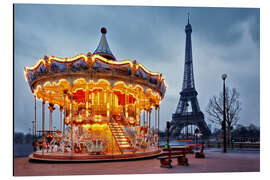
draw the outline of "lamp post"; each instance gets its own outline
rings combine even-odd
[[[186,101],[186,110],[187,116],[187,120],[186,133],[186,139],[188,139],[188,107],[189,105]]]
[[[34,143],[35,138],[34,134],[35,136],[34,129],[34,121],[32,121],[33,128],[32,133],[32,138]]]
[[[197,143],[198,140],[197,140],[199,132],[199,129],[197,127],[194,132],[195,136],[195,148],[197,151],[197,145],[198,141]]]
[[[169,142],[170,134],[170,126],[171,126],[169,121],[168,120],[166,125],[167,133],[167,148],[170,148]]]
[[[220,77],[222,77],[223,83],[223,120],[222,124],[223,134],[223,152],[225,153],[227,152],[226,141],[226,107],[225,96],[226,92],[225,85],[225,81],[227,77],[227,76],[228,75],[224,74]]]

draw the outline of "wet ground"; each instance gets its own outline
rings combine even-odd
[[[228,150],[231,151],[225,154],[219,151],[221,149],[210,149],[205,151],[206,159],[195,159],[193,155],[188,155],[189,162],[190,166],[178,166],[175,159],[173,159],[173,168],[169,169],[165,168],[160,168],[160,164],[159,160],[155,159],[150,159],[131,161],[104,162],[96,163],[77,163],[73,164],[69,163],[63,164],[49,163],[34,163],[28,162],[28,158],[24,157],[18,157],[14,159],[14,176],[35,176],[70,175],[100,175],[104,174],[108,175],[113,174],[149,174],[172,173],[192,173],[215,172],[256,172],[260,171],[260,155],[259,151],[239,150]]]

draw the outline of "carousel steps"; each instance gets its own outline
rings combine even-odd
[[[127,139],[122,139],[124,138],[119,139],[121,138],[116,138],[118,142],[128,142]]]
[[[121,152],[131,149],[133,147],[130,144],[128,139],[124,133],[122,129],[122,126],[117,123],[113,122],[115,123],[108,123],[113,136],[114,136],[115,139]]]

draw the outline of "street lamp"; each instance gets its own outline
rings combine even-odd
[[[33,128],[32,135],[32,140],[34,145],[35,138],[34,134],[35,136],[34,131],[34,121],[32,121]]]
[[[188,107],[189,105],[186,101],[186,110],[187,116],[187,120],[186,133],[186,137],[188,140]]]
[[[167,133],[167,148],[170,148],[169,142],[170,134],[170,127],[171,125],[169,121],[168,120],[166,125]]]
[[[195,147],[197,151],[197,145],[198,141],[197,137],[198,139],[199,129],[197,127],[194,132],[195,138]]]
[[[222,77],[223,83],[223,120],[222,124],[223,134],[223,152],[225,153],[227,152],[226,141],[226,110],[225,112],[226,108],[225,97],[226,92],[225,85],[225,81],[227,77],[227,76],[228,75],[224,74],[220,77]]]

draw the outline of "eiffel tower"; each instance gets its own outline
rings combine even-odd
[[[205,138],[206,137],[210,135],[210,131],[205,121],[204,120],[204,114],[201,112],[197,98],[198,93],[197,92],[195,88],[193,68],[192,52],[191,35],[192,31],[192,27],[190,23],[189,22],[189,14],[188,16],[188,22],[186,26],[185,27],[186,37],[185,58],[184,77],[182,86],[182,90],[180,93],[180,99],[177,106],[175,113],[172,114],[172,120],[171,125],[172,125],[170,130],[173,136],[178,137],[180,136],[180,133],[182,129],[190,125],[196,125],[199,129]],[[192,109],[189,112],[188,109]],[[190,106],[192,108],[187,108]]]

